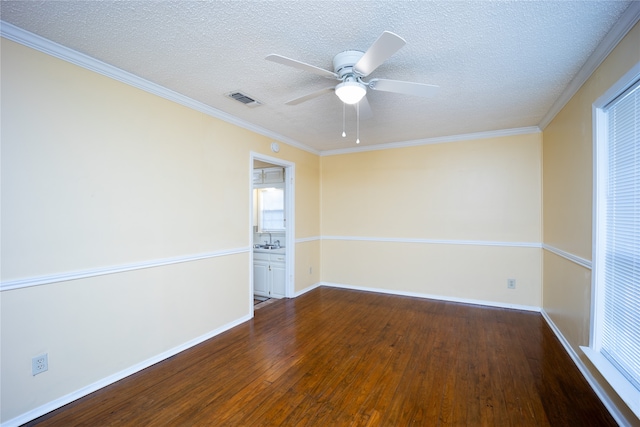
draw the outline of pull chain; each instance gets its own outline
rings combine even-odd
[[[357,118],[356,135],[356,144],[358,144],[360,143],[359,136],[359,101],[356,105]]]
[[[345,126],[345,103],[343,103],[343,127],[342,136],[343,138],[346,137]]]

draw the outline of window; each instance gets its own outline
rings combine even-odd
[[[583,349],[585,353],[636,415],[640,416],[640,62],[619,82],[594,104],[594,159],[595,163],[594,188],[594,228],[593,303],[590,347]]]
[[[262,188],[256,190],[258,193],[258,230],[261,232],[283,232],[285,229],[284,206],[284,192],[283,188]]]

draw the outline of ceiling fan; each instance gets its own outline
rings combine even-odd
[[[327,70],[299,61],[276,54],[271,54],[266,57],[267,60],[311,72],[324,77],[335,79],[341,81],[336,87],[328,87],[288,101],[286,105],[296,105],[332,91],[346,104],[358,104],[359,111],[364,117],[372,115],[366,96],[368,90],[382,91],[426,97],[434,96],[440,88],[436,85],[375,78],[368,81],[363,80],[384,62],[406,44],[405,40],[391,32],[385,30],[366,52],[354,50],[348,50],[337,54],[333,59],[334,72]]]

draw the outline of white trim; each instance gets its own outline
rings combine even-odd
[[[248,246],[239,248],[191,255],[159,259],[130,264],[105,267],[86,270],[66,272],[64,273],[26,278],[0,282],[0,291],[6,291],[73,280],[105,275],[125,272],[168,265],[195,261],[218,257],[238,254],[252,251]]]
[[[374,237],[344,236],[321,236],[322,240],[362,241],[375,242],[409,243],[434,244],[462,245],[481,246],[521,247],[537,248],[541,248],[541,244],[536,242],[515,242],[493,241],[458,240],[434,239],[408,238],[396,238]]]
[[[597,283],[604,283],[604,270],[600,267],[605,261],[598,258],[599,254],[600,242],[605,242],[606,227],[603,226],[606,216],[606,209],[604,204],[606,200],[608,172],[608,124],[607,115],[604,110],[606,106],[640,79],[640,62],[638,62],[598,98],[592,103],[592,150],[593,154],[592,211],[592,246],[593,272],[591,280],[591,289],[592,295],[590,325],[590,348],[601,349],[600,337],[596,332],[601,321],[601,315],[604,311],[605,288],[596,286]]]
[[[542,244],[542,248],[559,256],[577,264],[588,269],[592,269],[592,261],[580,257],[550,245]]]
[[[318,151],[297,141],[246,121],[152,82],[64,46],[15,26],[4,21],[0,21],[0,35],[5,38],[81,67],[166,99],[224,121],[248,130],[277,140],[305,151],[318,155]]]
[[[0,20],[0,35],[5,38],[81,67],[166,99],[256,133],[282,142],[310,153],[322,156],[364,151],[380,150],[413,146],[506,136],[541,132],[540,128],[536,126],[448,136],[401,142],[393,142],[382,144],[333,150],[319,151],[300,142],[262,127],[246,121],[152,82],[69,48],[8,23]]]
[[[640,18],[640,2],[633,1],[625,12],[566,88],[537,126],[438,137],[409,141],[384,143],[370,146],[354,147],[332,150],[319,151],[297,141],[251,123],[183,95],[69,48],[0,20],[0,35],[5,38],[82,67],[167,99],[248,130],[280,141],[313,154],[324,156],[434,144],[542,132],[584,83]]]
[[[627,33],[629,32],[640,19],[640,2],[634,0],[614,26],[604,38],[593,53],[574,77],[540,122],[538,126],[540,129],[544,130],[587,80],[613,50]]]
[[[303,243],[308,242],[317,241],[321,240],[321,236],[311,236],[313,237],[299,238],[294,241],[297,243]]]
[[[371,151],[399,148],[436,144],[464,141],[471,140],[501,137],[536,133],[540,133],[541,129],[537,126],[516,128],[473,133],[422,139],[418,140],[394,142],[365,146],[352,147],[340,149],[320,151],[320,156],[325,156]]]
[[[619,370],[610,363],[600,352],[596,351],[589,347],[583,346],[579,347],[608,383],[612,385],[620,397],[631,410],[640,417],[640,392],[621,374]]]
[[[323,285],[323,283],[322,282],[318,282],[308,287],[296,292],[294,295],[294,298],[296,298],[302,295],[319,287]]]
[[[561,332],[544,309],[542,309],[541,314],[545,320],[573,361],[603,404],[607,409],[617,423],[621,426],[631,426],[631,424],[619,410],[590,372]]]
[[[285,297],[293,297],[295,290],[295,183],[295,163],[293,162],[251,151],[250,154],[250,209],[249,215],[250,221],[250,230],[251,234],[250,241],[253,242],[253,227],[252,223],[253,211],[253,200],[252,193],[255,186],[253,183],[253,166],[254,160],[257,160],[273,164],[285,168],[285,216],[286,220],[285,241],[285,266],[286,274]],[[252,308],[253,306],[253,251],[251,251],[250,260],[250,267],[251,289],[250,293]]]
[[[628,379],[624,377],[615,366],[601,354],[606,291],[604,273],[605,255],[603,250],[606,239],[607,228],[605,224],[607,216],[606,207],[607,192],[609,175],[609,139],[608,118],[605,110],[614,100],[640,80],[640,62],[638,62],[592,103],[593,164],[592,243],[593,273],[591,279],[591,297],[589,339],[589,346],[580,347],[583,352],[597,370],[636,416],[640,418],[640,391],[635,388]],[[640,16],[640,4],[636,13]]]
[[[633,85],[640,77],[640,61],[632,67],[615,83],[604,93],[594,101],[592,111],[606,107],[610,102],[627,89]],[[594,145],[596,142],[595,137],[596,133],[594,131]],[[594,122],[593,129],[597,129]],[[639,6],[640,2],[638,2]]]
[[[434,300],[461,303],[509,309],[513,309],[527,311],[540,312],[541,308],[536,306],[530,306],[491,301],[452,297],[440,295],[428,294],[407,291],[391,290],[382,288],[358,286],[343,284],[328,282],[321,282],[319,286],[323,286],[354,290],[380,293],[393,295],[415,297]]]
[[[26,423],[76,400],[127,377],[199,344],[222,333],[247,321],[251,320],[252,316],[246,315],[178,346],[159,354],[119,372],[102,379],[91,384],[20,415],[3,423],[1,427],[9,427],[18,426]]]
[[[250,247],[239,248],[177,257],[167,258],[131,264],[68,272],[58,274],[32,277],[0,282],[0,291],[4,291],[49,284],[98,276],[118,273],[179,263],[190,262],[205,259],[242,253],[246,252],[253,253]],[[314,236],[305,238],[287,240],[286,246],[296,248],[294,244],[322,240],[361,241],[401,243],[437,244],[487,246],[543,248],[551,252],[586,268],[591,269],[591,262],[587,260],[549,245],[532,242],[512,242],[428,239],[405,238],[361,237],[353,236]],[[286,251],[293,256],[293,251]]]
[[[601,205],[606,199],[607,185],[599,185],[599,180],[604,177],[608,177],[607,144],[598,144],[598,141],[608,141],[608,125],[603,107],[609,102],[610,96],[603,96],[611,93],[610,88],[592,104],[592,255],[593,265],[591,279],[591,297],[590,306],[589,345],[600,349],[600,337],[596,332],[601,320],[600,315],[603,311],[604,297],[605,290],[601,287],[596,286],[597,283],[603,283],[604,277],[604,271],[600,267],[601,262],[598,261],[599,247],[600,242],[605,242],[605,227],[601,226],[600,218],[606,218],[606,210]],[[618,86],[617,82],[614,86]]]

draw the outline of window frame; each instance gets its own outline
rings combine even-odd
[[[638,62],[600,97],[592,104],[593,130],[593,213],[592,262],[590,341],[588,347],[580,347],[588,358],[616,392],[635,414],[640,418],[640,391],[600,352],[602,345],[601,331],[603,320],[605,294],[604,277],[604,252],[601,248],[606,238],[605,213],[608,176],[608,120],[607,107],[626,91],[640,81],[640,62]]]
[[[284,184],[268,184],[270,185],[265,185],[255,188],[257,195],[256,199],[257,209],[257,229],[259,233],[286,233],[286,198],[284,195],[285,190]],[[282,228],[265,228],[264,225],[264,193],[270,191],[278,191],[282,193],[283,197],[282,222]]]

